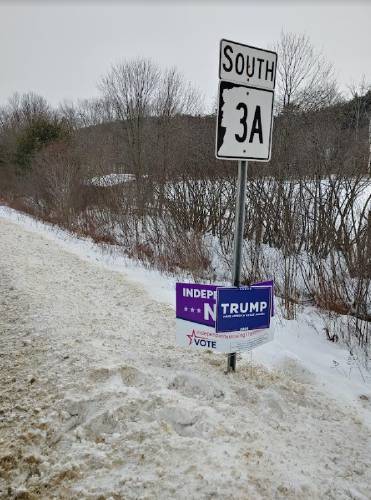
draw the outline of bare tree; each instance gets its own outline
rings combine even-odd
[[[45,117],[49,117],[54,114],[54,113],[45,98],[32,92],[21,94],[16,93],[8,99],[7,103],[4,107],[1,114],[1,125],[14,128],[30,124],[35,118]]]
[[[118,64],[112,67],[108,75],[101,80],[100,88],[105,98],[110,102],[115,118],[119,120],[122,124],[126,133],[129,148],[128,151],[134,172],[139,179],[143,172],[142,155],[143,157],[143,135],[145,119],[151,115],[153,108],[153,102],[160,75],[159,69],[149,60],[145,59],[138,59]]]
[[[113,66],[107,76],[102,79],[99,86],[105,99],[110,103],[114,117],[119,120],[122,125],[126,141],[128,159],[132,172],[136,177],[138,212],[143,215],[144,211],[146,184],[144,180],[144,167],[145,130],[146,120],[153,114],[154,100],[160,77],[160,72],[157,66],[147,59],[138,59],[117,64]]]
[[[366,83],[365,77],[363,74],[362,80],[357,84],[353,83],[347,87],[351,95],[351,99],[350,104],[351,109],[350,126],[351,124],[354,128],[355,141],[359,141],[359,131],[363,124],[369,122],[368,107],[367,98],[366,100],[367,93],[371,91],[371,85]]]
[[[173,117],[179,114],[188,114],[192,115],[201,113],[203,108],[203,101],[199,92],[191,84],[186,82],[183,77],[174,66],[163,73],[159,81],[158,89],[155,104],[155,115],[161,117]]]
[[[58,111],[61,117],[67,120],[67,121],[74,129],[93,126],[112,121],[114,117],[110,103],[107,98],[93,98],[89,99],[78,100],[76,105],[72,102],[65,101],[60,104]]]
[[[334,77],[333,67],[320,52],[316,51],[307,36],[303,34],[287,33],[281,32],[280,40],[275,45],[275,49],[278,53],[277,84],[279,105],[281,108],[292,107],[297,107],[304,110],[310,110],[317,109],[330,104],[334,101],[338,94]]]

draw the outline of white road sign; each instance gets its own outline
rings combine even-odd
[[[270,161],[274,92],[245,85],[241,85],[221,80],[219,87],[219,97],[216,144],[216,157],[220,159],[239,159],[259,161]]]
[[[276,77],[277,55],[275,52],[254,47],[222,39],[220,43],[219,78],[221,79],[265,89],[274,90]]]

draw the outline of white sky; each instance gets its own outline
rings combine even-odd
[[[335,67],[340,86],[344,91],[350,83],[360,81],[363,75],[371,83],[371,2],[335,2],[293,2],[211,1],[187,2],[183,1],[99,2],[78,1],[73,3],[59,1],[41,2],[7,2],[0,0],[0,105],[14,92],[33,91],[45,96],[54,106],[64,99],[86,98],[97,94],[97,83],[100,77],[107,72],[111,64],[127,58],[142,56],[149,57],[164,67],[174,65],[196,86],[205,94],[207,104],[211,103],[216,94],[218,78],[218,47],[220,38],[225,38],[269,49],[282,30],[308,34],[316,48],[321,49]]]

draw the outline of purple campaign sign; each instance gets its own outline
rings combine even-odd
[[[183,283],[176,283],[176,317],[185,320],[213,327],[215,326],[216,304],[216,291],[217,287],[214,285]]]
[[[217,286],[204,284],[180,283],[176,283],[176,317],[185,320],[215,328],[217,293]],[[269,280],[253,284],[252,283],[251,288],[260,287],[272,287],[271,315],[274,316],[273,295],[273,280]]]

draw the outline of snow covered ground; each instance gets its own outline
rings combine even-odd
[[[144,268],[116,252],[105,252],[88,239],[80,239],[4,207],[0,209],[0,498],[103,498],[194,499],[231,497],[237,499],[294,498],[370,499],[371,482],[371,377],[343,347],[325,340],[321,315],[313,309],[303,308],[296,321],[287,322],[278,315],[275,326],[275,341],[257,349],[250,355],[239,356],[236,373],[225,375],[225,357],[206,351],[184,350],[175,346],[174,291],[175,280]]]
[[[94,177],[86,182],[87,185],[92,185],[98,187],[109,187],[125,183],[135,181],[135,175],[128,173],[112,173],[102,176]]]

